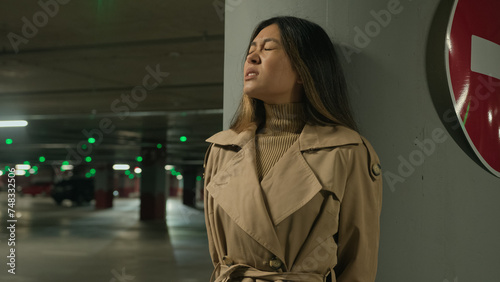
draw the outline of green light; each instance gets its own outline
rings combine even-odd
[[[187,141],[187,137],[185,136],[181,136],[180,139],[181,142],[186,142]]]
[[[60,171],[63,172],[66,170],[61,166]]]
[[[469,100],[469,104],[468,104],[466,112],[463,123],[463,126],[465,126],[467,119],[469,111],[470,105],[471,102]]]
[[[31,174],[27,171],[26,170],[25,177],[29,177],[30,175]]]
[[[6,139],[6,141],[5,141],[7,145],[9,145],[13,143],[13,140],[11,139]]]
[[[89,156],[88,155],[85,159],[86,162],[91,162],[92,160],[93,159]]]
[[[202,179],[202,177],[201,176],[197,176],[196,179],[197,181],[201,181]]]
[[[80,147],[84,150],[88,149],[87,148],[87,145],[85,144],[84,144]]]
[[[139,162],[142,162],[143,160],[144,159],[140,156],[139,156],[135,159]]]
[[[91,144],[95,143],[96,139],[95,141],[95,138],[91,138],[93,137],[89,138],[88,137],[88,142]]]
[[[130,173],[130,170],[126,170],[124,173],[126,174],[124,175],[130,175],[131,171]]]
[[[64,161],[63,160],[62,165],[69,165],[69,162],[68,161]]]
[[[30,165],[30,162],[28,161],[24,161],[24,164],[29,165]]]
[[[36,173],[38,171],[38,167],[37,166],[33,166],[32,168]]]
[[[91,170],[90,168],[90,172],[93,176],[96,172],[96,171],[93,167]]]
[[[162,144],[157,144],[157,148],[160,149],[162,148]]]
[[[93,175],[89,172],[85,174],[86,179],[87,178],[89,178]]]
[[[39,161],[43,163],[44,161],[45,163],[46,159],[44,156],[40,156],[39,159]]]
[[[101,13],[103,9],[103,0],[98,0],[98,4],[97,9],[99,13]]]
[[[10,170],[10,167],[9,166],[5,166],[5,170],[8,171]]]
[[[133,173],[132,175],[131,173],[128,177],[130,178],[128,179],[133,179],[134,177]]]

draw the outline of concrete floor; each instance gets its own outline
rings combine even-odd
[[[95,210],[93,206],[72,207],[68,205],[56,206],[51,198],[24,196],[17,196],[15,209],[17,213],[16,234],[16,275],[9,274],[7,265],[9,252],[7,222],[7,194],[0,191],[0,218],[2,227],[0,233],[0,281],[33,282],[80,282],[151,282],[160,281],[187,282],[208,281],[213,267],[209,257],[203,212],[183,205],[179,199],[168,199],[167,204],[167,224],[159,222],[139,222],[139,199],[115,199],[113,209]]]

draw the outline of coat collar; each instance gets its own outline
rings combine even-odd
[[[323,126],[306,124],[299,137],[298,142],[300,151],[304,151],[329,147],[333,147],[351,144],[359,144],[363,142],[359,134],[355,131],[343,126]],[[242,148],[251,139],[255,137],[256,126],[252,125],[249,129],[239,133],[232,130],[227,130],[219,132],[206,140],[208,142],[224,146],[235,146]]]
[[[222,131],[206,140],[222,146],[236,146],[241,148],[214,177],[211,182],[206,188],[224,210],[240,228],[283,261],[285,261],[285,252],[282,248],[274,228],[286,218],[308,203],[323,187],[312,169],[303,156],[303,151],[360,143],[362,139],[358,133],[343,126],[320,126],[306,125],[298,139],[271,169],[259,184],[255,163],[255,144],[254,140],[256,126],[238,134],[231,130]],[[289,166],[292,162],[295,166]]]

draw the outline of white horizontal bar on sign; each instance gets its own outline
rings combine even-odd
[[[486,39],[473,35],[472,34],[471,43],[471,71],[475,72],[496,78],[496,79],[500,79],[500,45]]]

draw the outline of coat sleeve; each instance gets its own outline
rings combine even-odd
[[[352,147],[346,153],[350,154],[349,159],[350,171],[347,176],[346,185],[340,208],[338,238],[338,262],[335,268],[337,282],[375,282],[377,268],[380,226],[380,216],[382,200],[382,178],[380,174],[379,158],[369,143],[363,137],[363,143]]]
[[[205,157],[204,164],[204,200],[204,209],[205,221],[207,232],[208,241],[210,256],[215,267],[219,261],[212,235],[213,229],[211,223],[211,217],[210,217],[213,212],[212,207],[213,207],[210,194],[206,188],[209,184],[211,180],[213,172],[215,171],[214,166],[214,154],[213,149],[214,145],[212,143],[207,150]]]

